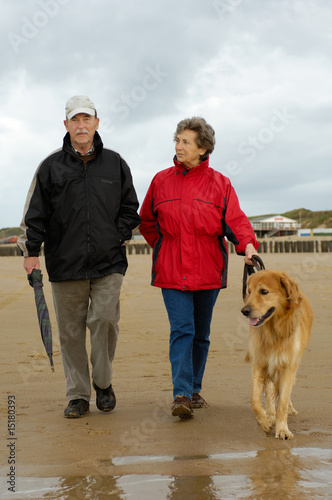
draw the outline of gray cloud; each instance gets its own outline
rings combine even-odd
[[[332,7],[322,0],[277,1],[241,0],[205,1],[197,0],[125,1],[32,0],[0,1],[2,44],[0,143],[2,152],[2,164],[0,182],[0,227],[19,224],[28,187],[34,172],[42,158],[62,144],[64,104],[74,94],[88,94],[96,103],[101,121],[100,131],[105,145],[121,152],[131,167],[141,202],[154,173],[171,165],[174,149],[172,137],[177,122],[186,116],[203,115],[216,129],[217,145],[210,165],[230,177],[237,191],[243,208],[250,216],[302,207],[313,210],[330,209],[331,107],[331,78]]]

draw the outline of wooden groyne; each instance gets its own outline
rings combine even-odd
[[[287,240],[272,239],[268,240],[259,240],[260,246],[257,253],[323,253],[332,252],[332,240],[324,239],[317,239],[307,240],[303,239],[293,240]],[[131,240],[127,245],[127,252],[129,255],[136,254],[151,254],[151,247],[144,241],[139,241]],[[16,245],[6,244],[0,246],[0,256],[19,256],[21,255],[20,251]],[[235,253],[235,246],[227,241],[229,253]],[[43,255],[43,248],[40,254]]]
[[[309,241],[307,240],[285,241],[283,240],[279,241],[277,240],[273,241],[259,240],[260,246],[257,253],[311,253],[332,252],[332,241],[324,240],[313,240]],[[136,242],[130,242],[127,247],[128,253],[129,255],[134,254],[151,254],[151,247],[145,242],[134,243]],[[235,246],[227,241],[229,253],[235,253]]]
[[[260,246],[257,253],[313,253],[328,252],[332,252],[332,239],[331,241],[324,239],[318,239],[314,240],[296,240],[292,241],[284,240],[269,240],[271,241],[259,240]],[[234,246],[230,251],[234,250]]]

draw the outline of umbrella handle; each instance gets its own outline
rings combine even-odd
[[[31,273],[32,274],[28,274],[27,277],[29,283],[31,287],[42,287],[43,285],[43,281],[42,283],[43,277],[43,276],[40,269],[38,269],[34,268]]]

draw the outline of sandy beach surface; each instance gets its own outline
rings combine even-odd
[[[169,326],[160,291],[150,285],[151,255],[129,255],[129,267],[122,290],[120,332],[114,367],[113,385],[117,398],[117,406],[111,414],[98,412],[93,398],[90,413],[82,419],[68,420],[62,416],[66,406],[64,377],[50,286],[42,259],[45,285],[44,290],[52,321],[55,372],[52,373],[41,341],[32,289],[28,284],[20,257],[0,257],[1,372],[0,399],[1,431],[1,498],[170,498],[323,498],[331,498],[332,485],[329,481],[332,459],[332,350],[331,346],[332,320],[331,298],[332,284],[332,253],[306,254],[262,254],[266,267],[285,271],[296,278],[312,303],[315,319],[310,343],[301,363],[292,399],[299,416],[289,418],[289,426],[296,437],[290,441],[278,441],[271,435],[267,436],[257,425],[250,406],[251,377],[250,366],[244,362],[248,336],[248,324],[240,314],[243,258],[230,254],[229,287],[220,293],[215,309],[212,326],[211,343],[202,392],[209,405],[206,409],[196,410],[193,420],[183,421],[171,416],[172,390],[168,348]],[[8,491],[11,473],[15,484],[15,491]]]

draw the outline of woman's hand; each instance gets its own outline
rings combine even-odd
[[[244,261],[246,263],[244,264],[253,265],[252,258],[253,255],[258,255],[258,254],[254,246],[250,243],[246,245]]]

